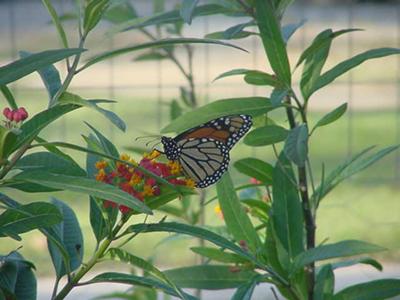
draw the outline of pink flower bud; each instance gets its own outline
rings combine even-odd
[[[24,107],[20,107],[18,110],[21,116],[21,120],[23,121],[28,118],[28,113]]]
[[[7,109],[6,107],[3,111],[3,114],[6,118],[7,119],[11,121],[12,121],[12,113],[11,109],[7,107]]]
[[[22,119],[22,118],[21,114],[19,110],[13,110],[12,114],[13,116],[13,121],[17,122],[17,123],[21,121]]]

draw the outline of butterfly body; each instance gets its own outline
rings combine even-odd
[[[161,141],[164,147],[164,152],[169,160],[178,160],[185,174],[196,182],[196,186],[200,188],[204,188],[218,181],[228,168],[230,158],[229,151],[250,128],[252,124],[251,117],[246,115],[232,115],[218,118],[188,130],[180,134],[174,138],[162,137]]]

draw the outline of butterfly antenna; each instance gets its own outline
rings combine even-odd
[[[156,138],[149,141],[145,144],[147,148],[151,143],[152,143],[159,140],[159,137]],[[158,141],[157,143],[159,143]]]
[[[147,135],[143,136],[140,136],[135,138],[135,141],[138,141],[140,139],[157,138],[159,138],[162,136],[160,135]]]

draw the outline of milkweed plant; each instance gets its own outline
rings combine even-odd
[[[334,39],[358,29],[322,30],[304,50],[296,62],[288,62],[288,39],[305,23],[285,24],[284,12],[293,0],[218,0],[210,1],[184,0],[171,11],[156,9],[153,16],[139,16],[129,1],[94,0],[76,1],[76,12],[67,17],[77,24],[78,39],[75,43],[63,27],[66,16],[59,15],[51,0],[42,0],[63,47],[35,53],[20,51],[20,58],[0,67],[0,87],[4,100],[0,128],[0,237],[3,243],[10,238],[23,243],[21,234],[37,229],[46,237],[49,255],[54,267],[55,282],[51,299],[63,299],[76,287],[101,283],[121,283],[134,287],[118,296],[133,299],[156,299],[158,291],[183,299],[200,299],[201,293],[192,294],[191,289],[235,289],[232,299],[251,299],[255,286],[273,291],[273,296],[289,299],[386,299],[400,294],[400,280],[387,278],[353,285],[339,291],[335,289],[335,269],[356,264],[368,264],[380,270],[382,266],[367,254],[385,250],[380,246],[357,240],[347,240],[331,243],[316,244],[317,216],[319,204],[338,184],[396,150],[398,146],[389,147],[373,153],[371,147],[354,155],[332,170],[322,169],[320,182],[314,182],[309,147],[314,131],[335,121],[345,114],[348,104],[342,104],[314,123],[308,121],[308,105],[315,92],[330,85],[335,79],[370,59],[400,54],[400,49],[382,48],[362,52],[326,70],[324,66]],[[250,157],[239,159],[232,166],[250,179],[245,186],[236,186],[228,170],[216,184],[216,196],[203,199],[204,204],[218,201],[215,211],[226,225],[222,232],[183,217],[179,222],[170,222],[171,215],[176,217],[167,204],[190,196],[191,202],[200,198],[193,179],[186,175],[177,161],[170,161],[158,151],[150,151],[139,158],[123,153],[97,128],[86,122],[91,133],[83,136],[81,146],[61,141],[47,141],[42,136],[42,131],[64,115],[88,108],[88,114],[99,113],[121,131],[126,129],[124,121],[113,112],[101,107],[113,100],[86,99],[72,92],[70,86],[76,75],[98,63],[116,56],[144,50],[139,59],[171,59],[187,79],[188,88],[181,88],[181,102],[171,101],[171,121],[160,133],[179,133],[214,119],[228,115],[249,115],[257,122],[243,140],[248,147],[271,147],[277,156],[272,162]],[[266,87],[266,96],[254,96],[214,101],[199,107],[193,76],[192,44],[212,44],[226,47],[226,51],[245,50],[226,40],[244,39],[250,36],[261,39],[270,68],[260,66],[258,70],[234,69],[217,76],[218,80],[231,76],[243,76],[245,84]],[[124,245],[135,242],[135,237],[153,232],[175,233],[200,239],[204,243],[190,250],[203,258],[198,265],[161,270],[149,259],[142,258],[127,250]],[[37,266],[17,250],[0,255],[0,299],[37,299],[37,290],[35,271]],[[86,194],[90,205],[89,218],[96,245],[92,253],[84,256],[84,238],[77,216],[67,202],[51,197],[50,201],[34,201],[27,203],[11,198],[13,189],[27,194],[69,191]],[[109,23],[111,35],[126,31],[140,32],[150,38],[146,43],[129,45],[94,55],[85,43],[101,22]],[[10,85],[29,74],[38,72],[48,94],[48,100],[37,114],[21,106]],[[208,34],[205,38],[188,38],[183,36],[182,27],[195,19],[218,14],[240,21],[225,30]],[[107,260],[120,262],[141,271],[133,273],[116,272],[90,273],[102,262]],[[179,46],[184,46],[190,59],[188,69],[184,68],[173,48]],[[81,166],[65,149],[86,154],[86,167]],[[251,199],[240,199],[236,193],[244,188],[256,191]],[[270,111],[283,111],[285,120],[271,120]],[[146,217],[158,211],[165,216],[156,221],[148,222]],[[301,78],[299,91],[293,86],[292,75],[297,72]],[[58,70],[60,61],[66,65],[65,75]],[[156,7],[162,7],[163,1],[154,1]],[[345,259],[355,255],[364,255],[358,258]]]

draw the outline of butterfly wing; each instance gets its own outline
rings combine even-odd
[[[229,161],[229,150],[223,142],[210,138],[191,138],[179,140],[178,144],[181,150],[178,160],[184,172],[187,176],[195,181],[197,187],[204,188],[214,183],[219,180],[228,167]]]
[[[231,115],[218,118],[188,130],[178,135],[174,140],[178,142],[183,139],[192,139],[210,138],[224,143],[229,151],[239,140],[239,139],[245,135],[252,125],[252,120],[250,116],[246,115]]]

